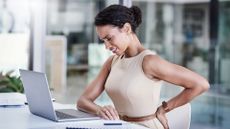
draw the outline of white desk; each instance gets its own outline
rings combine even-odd
[[[21,107],[0,107],[0,129],[66,129],[67,126],[76,127],[86,128],[87,127],[93,129],[98,129],[96,128],[100,127],[100,129],[115,129],[115,127],[117,127],[116,129],[147,129],[147,128],[134,124],[123,122],[121,126],[120,124],[119,127],[113,125],[114,126],[103,126],[103,123],[107,121],[103,120],[99,120],[85,121],[65,122],[58,123],[32,114],[29,111],[28,106],[23,106]],[[54,107],[59,109],[64,108],[67,106],[59,104],[54,104]]]

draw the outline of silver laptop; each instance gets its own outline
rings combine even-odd
[[[19,69],[21,77],[21,78],[26,96],[30,112],[33,114],[55,121],[64,121],[83,120],[93,120],[100,119],[100,118],[94,115],[83,112],[73,109],[61,109],[55,110],[52,102],[49,87],[46,76],[44,73],[37,72]]]

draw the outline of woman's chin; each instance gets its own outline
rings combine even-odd
[[[123,55],[121,53],[117,52],[113,53],[118,56]]]
[[[113,53],[113,55],[115,55],[119,56],[121,55],[117,53]]]
[[[115,55],[120,56],[124,54],[125,53],[123,53],[119,51],[114,51],[116,52],[111,52]]]

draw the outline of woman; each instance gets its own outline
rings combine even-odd
[[[168,129],[168,123],[165,114],[170,111],[189,102],[197,96],[209,89],[209,84],[206,79],[195,73],[181,66],[168,62],[160,57],[154,52],[144,48],[136,36],[135,31],[141,22],[141,12],[139,8],[134,5],[130,8],[120,5],[111,5],[100,12],[95,18],[96,31],[100,39],[104,41],[105,47],[114,53],[115,55],[108,58],[98,75],[87,87],[77,102],[78,109],[95,114],[105,119],[112,119],[110,120],[120,119],[131,122],[137,123],[152,129]],[[179,94],[166,102],[164,101],[160,107],[159,105],[160,89],[163,81],[165,81],[184,87],[184,90]],[[94,100],[105,90],[112,100],[115,107],[109,105],[102,107],[94,103]]]

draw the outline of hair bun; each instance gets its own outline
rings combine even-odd
[[[131,12],[132,11],[134,18],[135,24],[136,22],[136,27],[137,27],[141,24],[142,20],[142,16],[140,8],[136,6],[131,6],[133,7],[130,7]]]

